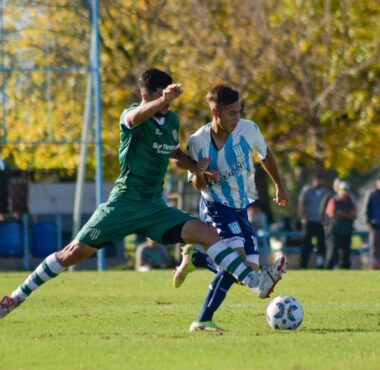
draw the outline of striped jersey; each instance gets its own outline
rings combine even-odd
[[[209,182],[206,188],[202,190],[202,196],[207,200],[217,202],[233,208],[244,208],[257,199],[257,193],[254,181],[254,167],[251,153],[256,152],[262,160],[266,158],[267,152],[267,144],[261,133],[257,124],[249,120],[241,119],[238,123],[237,127],[231,132],[222,148],[218,150],[212,139],[211,132],[211,122],[197,130],[191,137],[188,144],[188,153],[196,162],[206,157],[211,157],[209,169],[218,171],[220,178],[218,183]],[[191,173],[188,178],[191,179]]]

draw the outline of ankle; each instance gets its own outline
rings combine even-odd
[[[255,271],[251,271],[244,280],[243,283],[249,287],[250,288],[256,289],[259,285],[259,281],[261,273]]]

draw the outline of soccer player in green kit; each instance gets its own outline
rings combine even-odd
[[[129,234],[136,233],[150,238],[160,243],[169,244],[181,242],[202,244],[210,257],[223,269],[227,271],[258,294],[263,295],[271,290],[286,269],[286,263],[273,274],[255,272],[232,250],[224,240],[220,240],[215,228],[176,208],[168,207],[162,199],[163,185],[169,159],[174,159],[178,166],[212,178],[215,174],[207,171],[208,160],[195,162],[181,151],[178,140],[179,124],[179,117],[169,109],[170,103],[182,94],[182,85],[172,83],[171,75],[157,69],[151,69],[144,72],[139,79],[139,84],[142,100],[140,104],[134,103],[121,114],[120,123],[120,145],[119,152],[120,174],[107,202],[100,205],[72,242],[63,249],[48,256],[26,279],[18,288],[0,301],[0,319],[25,301],[30,294],[46,282],[60,274],[68,267],[78,263],[96,252],[104,246],[117,243]]]

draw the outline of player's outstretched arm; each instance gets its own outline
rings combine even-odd
[[[193,173],[194,175],[192,179],[192,182],[196,189],[200,190],[204,189],[207,185],[207,179],[215,182],[219,181],[219,175],[217,171],[213,171],[208,169],[210,158],[205,158],[197,162],[188,155],[183,152],[180,147],[171,153],[171,162],[175,164],[179,168],[187,170]]]
[[[201,190],[205,189],[207,185],[207,181],[205,173],[208,167],[210,160],[210,158],[204,158],[197,163],[197,167],[193,174],[192,180],[191,180],[193,185],[197,190]]]
[[[169,105],[172,101],[180,96],[183,92],[181,84],[171,84],[164,89],[161,96],[154,100],[148,101],[143,100],[142,104],[129,112],[126,116],[126,122],[127,126],[131,128],[137,126],[146,120],[153,116],[160,110],[164,108]]]
[[[171,153],[170,158],[171,162],[178,168],[187,170],[191,172],[195,171],[197,166],[197,162],[193,160],[190,156],[186,154],[179,148],[177,148]]]
[[[193,186],[198,190],[203,190],[207,186],[210,181],[215,183],[219,182],[220,177],[219,176],[219,172],[215,170],[210,170],[208,167],[211,160],[211,158],[210,157],[206,157],[199,161],[198,160],[196,171],[195,169],[194,174],[192,180]]]
[[[272,200],[281,207],[287,206],[288,202],[288,196],[285,188],[280,177],[276,161],[270,149],[268,148],[267,156],[262,162],[265,170],[271,178],[275,186],[276,190],[276,197]]]

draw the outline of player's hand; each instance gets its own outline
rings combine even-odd
[[[204,174],[208,181],[215,183],[218,183],[220,180],[220,176],[218,171],[214,170],[209,170],[209,169],[205,171]]]
[[[172,84],[170,85],[169,85],[163,90],[162,95],[164,99],[165,102],[169,103],[180,96],[183,92],[182,85],[180,84]]]
[[[196,169],[195,171],[197,175],[205,176],[208,181],[211,181],[216,183],[219,182],[220,177],[218,171],[208,169],[209,164],[211,160],[211,158],[210,157],[206,157],[201,160],[197,162]]]
[[[284,188],[280,187],[277,187],[276,190],[276,196],[277,197],[273,198],[273,202],[280,206],[280,207],[284,207],[288,205],[288,197],[287,193]]]
[[[206,171],[208,168],[209,164],[211,160],[211,158],[209,157],[205,157],[197,162],[196,166],[195,173],[199,175],[204,175]]]

